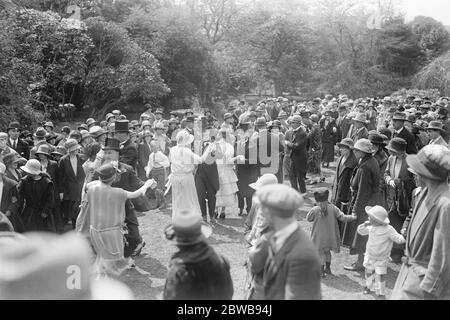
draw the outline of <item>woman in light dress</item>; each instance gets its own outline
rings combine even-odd
[[[238,188],[237,183],[238,179],[234,171],[234,165],[236,161],[244,161],[245,157],[241,155],[234,157],[234,138],[229,130],[230,129],[222,128],[218,134],[218,146],[222,150],[223,156],[221,159],[217,159],[217,166],[219,178],[219,189],[216,195],[216,205],[218,209],[217,213],[220,219],[225,219],[225,211],[227,207],[232,207],[236,205]]]
[[[83,220],[89,223],[89,234],[91,243],[96,253],[96,257],[94,265],[96,274],[99,277],[119,275],[124,270],[133,262],[128,258],[124,258],[124,243],[123,236],[124,232],[125,210],[125,203],[127,199],[133,199],[145,194],[148,188],[157,186],[155,180],[149,180],[139,189],[133,192],[129,192],[120,188],[116,188],[111,186],[120,170],[114,164],[108,163],[100,167],[97,171],[100,180],[89,182],[84,189],[86,193],[84,205],[88,206],[86,211],[88,216]],[[77,231],[87,231],[87,225],[79,229],[77,225]]]

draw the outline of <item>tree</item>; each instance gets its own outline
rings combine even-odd
[[[448,52],[435,59],[421,70],[417,74],[414,79],[414,85],[421,89],[439,89],[442,95],[450,96],[450,52]]]
[[[449,33],[446,29],[443,24],[430,17],[418,16],[409,24],[412,28],[412,32],[416,35],[418,41],[418,45],[425,55],[427,61],[430,61],[441,54],[446,51],[450,48],[450,40]]]

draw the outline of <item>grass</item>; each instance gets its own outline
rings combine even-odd
[[[165,239],[163,232],[164,228],[171,222],[171,210],[169,205],[168,209],[162,211],[156,210],[145,213],[138,218],[140,223],[140,231],[147,244],[144,248],[141,256],[136,258],[137,269],[130,269],[119,278],[133,290],[136,299],[161,299],[170,258],[176,249],[172,243]],[[243,238],[244,226],[244,219],[237,216],[237,208],[229,208],[226,220],[220,220],[212,235],[208,240],[217,252],[221,253],[229,260],[231,267],[231,273],[235,291],[233,299],[239,300],[245,297],[245,285],[247,273],[244,264],[247,254],[246,243]],[[345,271],[342,267],[354,261],[355,256],[349,256],[347,248],[343,248],[339,254],[333,254],[331,267],[333,274],[322,280],[322,293],[323,299],[332,300],[375,300],[375,295],[366,295],[362,293],[365,282],[363,273]],[[311,224],[305,220],[305,216],[314,203],[312,193],[316,187],[331,187],[335,169],[322,169],[327,180],[323,183],[308,187],[308,194],[305,204],[298,217],[301,227],[309,234],[311,230]],[[392,291],[400,266],[389,263],[386,285],[388,298]]]

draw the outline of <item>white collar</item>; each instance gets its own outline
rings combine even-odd
[[[398,130],[396,130],[397,135],[398,134],[405,128],[403,127]]]

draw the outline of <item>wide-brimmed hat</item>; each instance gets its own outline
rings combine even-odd
[[[81,124],[77,127],[78,132],[79,131],[85,130],[87,131],[89,130],[88,126],[85,124],[83,123]]]
[[[48,121],[44,123],[43,127],[49,127],[54,128],[54,124],[50,121]]]
[[[443,129],[443,124],[439,121],[431,121],[426,129],[427,130],[437,130],[442,132],[446,130]]]
[[[87,138],[91,137],[91,136],[87,130],[82,130],[80,131],[81,137],[81,141],[82,141]]]
[[[7,130],[8,131],[12,129],[17,129],[19,132],[21,129],[21,127],[19,122],[15,121],[13,122],[11,122],[8,127]]]
[[[49,157],[50,157],[50,150],[51,152],[49,145],[45,144],[41,144],[38,148],[36,152],[35,153],[36,155],[41,154],[45,155]]]
[[[357,122],[364,123],[365,125],[367,118],[366,120],[366,115],[362,113],[358,113],[357,115],[356,113],[356,117],[355,115],[352,120]]]
[[[108,163],[99,167],[96,171],[97,174],[100,180],[104,182],[110,181],[117,173],[121,173],[121,172],[117,166],[112,163]]]
[[[3,156],[3,163],[7,166],[11,164],[16,163],[19,161],[19,156],[14,151]]]
[[[32,232],[18,236],[11,233],[10,238],[1,237],[2,241],[8,239],[7,244],[1,245],[0,256],[1,271],[0,276],[0,300],[98,300],[102,299],[121,300],[133,299],[133,295],[130,289],[119,281],[108,279],[91,279],[91,249],[88,241],[74,232],[58,235],[40,232]]]
[[[272,184],[276,184],[278,183],[278,179],[277,178],[274,174],[268,173],[267,173],[258,178],[259,179],[255,182],[248,185],[254,190],[258,190],[262,187],[266,185]]]
[[[374,206],[367,206],[365,207],[365,211],[369,217],[370,217],[378,222],[382,224],[388,225],[390,222],[388,218],[388,214],[386,210],[381,206],[378,205]]]
[[[143,122],[142,120],[141,128],[144,128],[146,126],[151,126],[151,122],[148,120],[144,120]]]
[[[415,173],[433,180],[442,181],[446,181],[450,170],[450,150],[446,146],[435,144],[427,145],[421,149],[417,155],[407,155],[406,161],[411,170]]]
[[[165,228],[164,233],[167,239],[171,241],[175,241],[177,246],[191,246],[206,240],[212,233],[212,228],[208,224],[204,223],[200,213],[196,213],[195,211],[184,210],[174,215],[172,219],[172,224],[171,224]]]
[[[373,146],[369,139],[360,139],[355,143],[354,148],[354,150],[358,150],[362,152],[368,153],[368,154],[372,153],[373,150]]]
[[[297,210],[302,206],[304,202],[303,198],[298,191],[286,185],[282,184],[270,184],[265,186],[264,186],[257,190],[255,195],[259,200],[262,205],[270,209],[270,213],[275,216],[282,218],[288,218],[292,217]]]
[[[62,157],[63,156],[67,154],[67,149],[63,146],[57,146],[55,150],[56,151],[51,152],[51,155],[57,155]]]
[[[351,150],[352,150],[354,146],[354,142],[353,139],[349,138],[344,138],[338,143],[337,144],[338,147],[345,147]]]
[[[34,137],[39,138],[45,138],[47,134],[47,131],[42,127],[38,127],[33,135]]]
[[[102,127],[98,126],[92,126],[89,131],[90,136],[96,139],[102,135],[106,134],[106,132]]]
[[[407,117],[405,113],[401,112],[395,112],[392,118],[392,120],[401,121],[406,121],[407,119]]]
[[[68,153],[69,152],[75,151],[80,149],[81,147],[78,143],[78,141],[74,139],[68,139],[65,144],[65,148],[66,148]]]
[[[129,121],[127,120],[118,120],[115,122],[115,126],[114,131],[118,133],[120,132],[124,132],[128,133],[130,132],[129,127]]]
[[[373,133],[369,133],[368,138],[369,141],[374,145],[385,145],[385,142],[382,136],[377,132],[371,132]]]
[[[86,124],[88,127],[92,125],[94,125],[98,122],[95,120],[96,119],[90,118],[86,120]]]
[[[107,122],[108,122],[110,118],[114,118],[115,117],[114,114],[110,113],[108,113],[105,118]]]
[[[181,130],[181,131],[177,133],[176,137],[177,145],[184,146],[191,145],[194,140],[194,136],[190,134],[185,130]]]
[[[39,161],[35,159],[29,159],[25,165],[20,167],[21,170],[28,174],[35,175],[37,175],[41,173],[41,165]]]
[[[329,190],[326,188],[318,188],[314,193],[314,198],[316,202],[323,202],[328,201],[329,194]]]
[[[112,138],[107,138],[105,142],[105,147],[104,145],[103,150],[114,150],[118,152],[120,151],[120,142],[118,139]]]
[[[405,153],[407,148],[407,142],[402,138],[396,137],[391,140],[386,148],[390,151],[392,151],[398,153]]]

